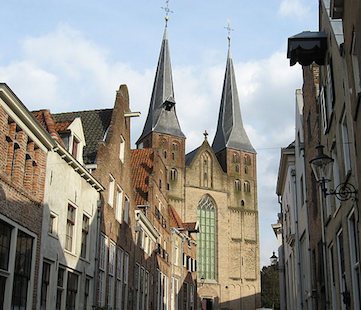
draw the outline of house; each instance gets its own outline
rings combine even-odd
[[[0,83],[0,90],[0,214],[0,309],[16,308],[20,309],[34,309],[39,295],[38,282],[42,233],[43,204],[47,162],[47,155],[56,144],[50,136],[40,125],[19,99],[6,84]]]

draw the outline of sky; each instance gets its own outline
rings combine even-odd
[[[248,135],[257,152],[258,196],[261,266],[269,265],[272,252],[277,250],[277,242],[270,224],[276,222],[280,208],[275,194],[281,147],[287,147],[295,138],[295,90],[302,88],[302,71],[299,65],[290,67],[287,57],[287,38],[306,30],[313,31],[318,30],[318,0],[170,0],[168,30],[177,114],[182,130],[186,136],[187,152],[192,151],[203,142],[205,129],[209,133],[208,140],[212,142],[216,129],[228,48],[227,28],[230,19],[231,35],[231,49],[235,70],[243,122]],[[0,13],[0,82],[6,82],[29,110],[50,109],[52,113],[109,108],[113,107],[116,91],[121,84],[126,84],[129,90],[131,111],[141,111],[141,117],[132,119],[132,147],[141,134],[147,115],[158,57],[164,30],[166,0],[30,0],[2,1]]]

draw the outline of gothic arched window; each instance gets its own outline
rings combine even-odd
[[[237,179],[236,178],[234,185],[235,183],[235,190],[237,191],[241,191],[241,181]]]
[[[177,178],[177,170],[174,168],[172,168],[170,172],[170,179],[172,180],[176,180]]]
[[[206,279],[216,279],[216,238],[215,240],[216,232],[216,213],[215,204],[209,196],[205,195],[198,203],[197,212],[197,219],[200,224],[201,229],[198,235],[197,257],[198,259],[197,273],[202,276]]]
[[[244,157],[244,163],[247,165],[251,165],[251,158],[247,153]]]
[[[235,153],[233,153],[233,162],[238,163],[239,161],[239,154]]]
[[[250,183],[247,181],[245,181],[244,184],[244,192],[250,192]]]

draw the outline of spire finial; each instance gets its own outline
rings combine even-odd
[[[223,27],[226,29],[227,29],[228,33],[228,37],[229,43],[231,38],[230,34],[232,30],[233,31],[235,30],[230,27],[231,20],[229,19],[227,19],[228,24],[227,27]]]
[[[203,139],[207,140],[207,136],[208,136],[207,130],[205,130],[205,132],[203,134],[205,138]]]
[[[166,21],[166,25],[169,19],[169,13],[173,13],[174,12],[170,10],[168,5],[170,0],[166,0],[166,7],[161,7],[161,9],[164,9],[166,14],[165,19]]]

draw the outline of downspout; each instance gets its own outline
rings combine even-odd
[[[297,271],[297,285],[298,289],[297,308],[299,309],[303,309],[303,302],[302,304],[303,296],[303,289],[301,277],[302,274],[301,269],[300,245],[299,242],[300,242],[299,235],[298,211],[298,206],[297,201],[298,195],[296,179],[296,170],[291,170],[291,174],[293,178],[295,195],[293,195],[293,202],[295,209],[295,222],[296,244],[295,249],[296,253],[297,265],[296,269]],[[300,188],[303,189],[303,186]],[[302,194],[301,197],[303,196]]]
[[[99,250],[100,230],[101,210],[102,203],[101,199],[101,195],[99,192],[99,198],[97,201],[97,215],[96,228],[95,253],[95,263],[94,272],[93,293],[93,307],[94,309],[97,305],[97,293],[98,273],[98,268],[99,270],[98,262]]]
[[[279,250],[279,262],[282,262],[282,265],[279,264],[279,275],[280,295],[280,302],[281,310],[286,310],[287,293],[285,285],[285,260],[284,247],[285,243],[283,231],[283,211],[282,198],[279,194],[278,198],[278,202],[280,206],[280,210],[282,218],[281,221],[282,225],[281,227],[282,231],[281,235],[282,241],[282,248],[280,252]]]

